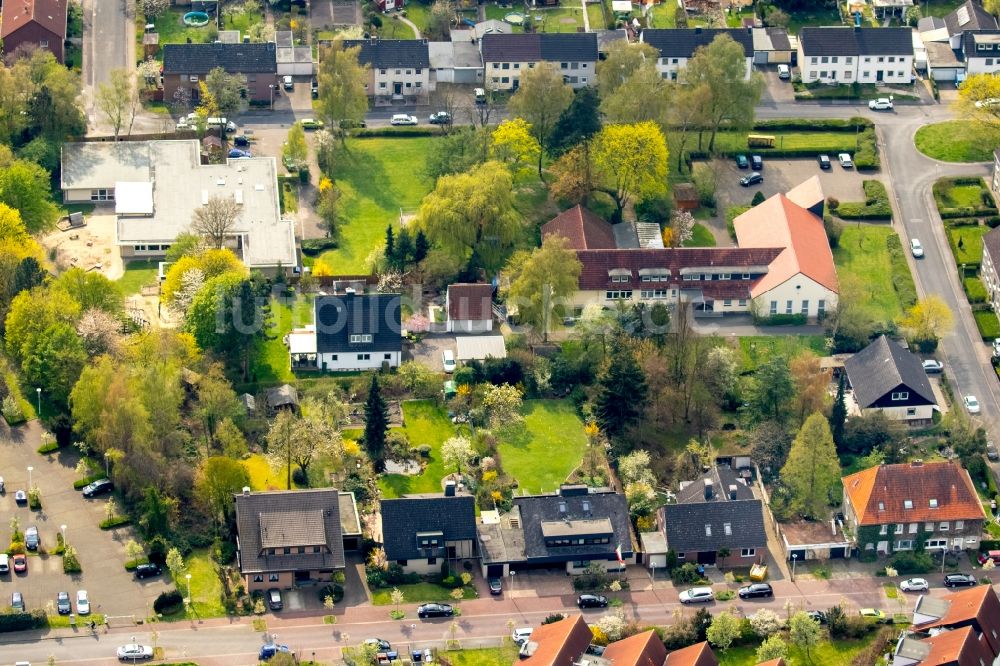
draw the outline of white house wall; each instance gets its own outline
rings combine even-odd
[[[326,353],[318,355],[318,366],[319,370],[336,371],[356,371],[378,369],[382,367],[383,362],[388,362],[391,367],[398,367],[400,363],[401,352],[363,352],[371,357],[367,359],[357,358],[363,354],[351,353]]]
[[[803,274],[798,274],[783,283],[769,290],[758,295],[754,299],[757,314],[761,316],[795,314],[806,314],[811,320],[819,316],[819,301],[823,299],[824,303],[823,313],[830,313],[835,307],[837,303],[837,294]],[[777,303],[776,311],[771,308],[772,301]],[[806,300],[805,309],[802,305]],[[789,313],[789,302],[791,306]]]
[[[913,55],[885,56],[806,56],[800,42],[798,54],[798,62],[802,83],[874,83],[878,82],[906,84],[912,81]]]
[[[677,57],[661,57],[657,59],[656,69],[664,79],[673,80],[677,79],[680,71],[687,65],[689,58]],[[753,56],[745,58],[746,64],[745,80],[749,80],[753,70]]]
[[[967,58],[966,69],[969,75],[976,74],[995,74],[1000,72],[1000,52],[997,57],[989,58],[985,58],[975,57]]]

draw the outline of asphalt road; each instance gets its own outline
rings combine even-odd
[[[94,93],[100,84],[109,81],[111,70],[130,67],[135,63],[134,0],[82,0],[84,19],[82,68],[85,106],[88,119],[88,125],[90,133],[103,133],[104,120],[94,104]]]

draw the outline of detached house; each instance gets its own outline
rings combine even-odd
[[[447,332],[474,334],[490,332],[493,327],[492,304],[492,297],[493,289],[492,285],[484,283],[468,284],[457,283],[448,286],[446,295],[447,327]]]
[[[846,360],[844,366],[851,389],[851,394],[847,402],[849,412],[865,414],[880,411],[891,419],[903,421],[910,424],[926,424],[932,421],[933,413],[937,408],[936,399],[920,358],[883,335]]]
[[[718,666],[718,661],[708,642],[703,642],[695,644],[673,652],[667,655],[664,666]]]
[[[368,67],[367,95],[378,104],[388,104],[393,101],[406,100],[416,103],[425,103],[430,87],[430,59],[427,40],[385,40],[374,37],[366,40],[347,40],[342,43],[344,48],[361,47],[358,60],[361,65]]]
[[[977,549],[986,516],[968,472],[954,462],[912,463],[881,465],[844,477],[844,511],[847,524],[854,530],[857,549],[862,552],[871,551],[882,554],[915,549],[921,540],[926,549]]]
[[[813,27],[806,27],[799,32],[798,63],[803,83],[836,83],[840,84],[867,83],[911,84],[914,55],[912,32],[911,28]]]
[[[764,523],[762,501],[754,496],[752,489],[730,468],[716,466],[695,481],[682,483],[674,504],[663,505],[658,513],[658,521],[666,536],[666,547],[677,555],[678,561],[721,566],[749,566],[765,556],[767,539]]]
[[[192,103],[197,103],[200,98],[200,84],[211,70],[220,67],[228,74],[243,74],[247,81],[247,96],[250,101],[269,102],[272,94],[271,86],[278,84],[276,46],[273,42],[265,43],[216,43],[209,44],[167,44],[163,46],[163,64],[162,71],[164,98],[169,102],[174,99],[180,89],[184,95],[189,95]]]
[[[490,33],[483,35],[480,44],[484,70],[483,81],[492,90],[513,91],[519,87],[521,73],[541,62],[550,63],[562,72],[564,82],[574,88],[589,86],[594,82],[598,52],[597,36],[593,33],[551,33],[507,34]]]
[[[995,74],[1000,72],[1000,30],[995,29],[987,31],[967,31],[962,34],[962,48],[966,62],[966,75],[983,74]]]
[[[3,11],[0,15],[0,37],[3,55],[9,55],[22,46],[31,46],[52,52],[58,62],[64,63],[64,45],[67,33],[68,5],[67,0],[7,0],[3,5]]]
[[[352,288],[343,294],[318,296],[314,302],[314,327],[312,331],[314,347],[293,350],[293,366],[299,356],[315,358],[317,369],[328,371],[366,370],[400,366],[402,348],[400,295],[396,294],[356,294]]]
[[[711,44],[719,35],[727,35],[743,48],[746,65],[746,73],[745,78],[749,79],[753,70],[754,50],[754,39],[752,29],[714,29],[697,27],[688,29],[646,29],[641,32],[640,41],[648,44],[659,50],[660,55],[655,66],[664,79],[676,80],[680,71],[694,55],[696,50]]]
[[[412,495],[397,499],[388,499],[381,502],[379,525],[387,562],[399,564],[406,573],[429,574],[439,572],[443,562],[474,558],[476,554],[476,534],[475,501],[472,495],[455,495],[455,485],[449,484],[442,495]]]
[[[575,615],[535,628],[521,650],[521,663],[530,666],[573,666],[579,663],[581,656],[585,654],[593,638],[593,634],[581,615]]]

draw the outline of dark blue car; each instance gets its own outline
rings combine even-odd
[[[249,158],[252,156],[250,151],[243,150],[236,148],[234,148],[229,151],[228,156],[230,158]]]
[[[268,660],[280,652],[289,653],[291,652],[287,645],[279,645],[271,643],[261,646],[258,656],[260,660]]]

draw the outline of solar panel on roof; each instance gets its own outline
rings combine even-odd
[[[956,13],[958,20],[959,26],[963,26],[970,22],[971,19],[969,15],[968,8],[965,4],[958,9]]]

